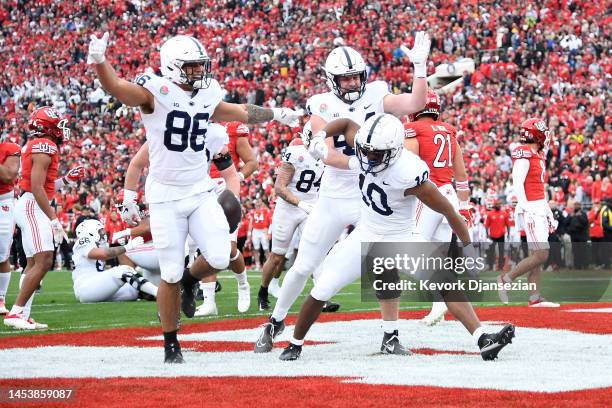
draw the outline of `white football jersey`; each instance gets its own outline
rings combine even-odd
[[[383,98],[390,93],[388,85],[385,81],[373,81],[366,85],[364,93],[361,98],[351,104],[346,103],[341,100],[332,92],[317,94],[307,100],[307,110],[309,115],[317,115],[327,122],[342,118],[348,118],[361,126],[370,117],[377,113],[384,113]],[[320,195],[336,198],[350,198],[359,196],[358,181],[359,170],[346,170],[327,166],[321,182]],[[347,145],[343,135],[333,137],[334,146],[336,150],[350,156],[355,154],[354,149]]]
[[[99,247],[89,238],[85,237],[75,241],[72,258],[74,264],[74,268],[72,272],[72,278],[74,283],[83,276],[90,276],[105,270],[105,261],[88,258],[88,255],[91,250]]]
[[[284,151],[282,155],[282,161],[290,164],[294,167],[295,171],[291,180],[288,185],[288,190],[301,200],[311,202],[316,200],[318,196],[321,179],[323,172],[325,166],[322,161],[314,159],[303,145],[295,145],[293,146],[288,146]]]
[[[149,146],[149,156],[150,166],[145,189],[147,201],[154,203],[180,199],[212,189],[210,178],[202,178],[208,169],[208,162],[206,157],[209,140],[208,132],[209,120],[215,109],[222,99],[222,91],[218,83],[213,78],[208,88],[199,90],[193,95],[167,79],[147,72],[136,79],[136,83],[150,91],[155,98],[153,114],[141,113]]]
[[[361,173],[359,177],[359,186],[362,196],[362,201],[360,222],[375,234],[390,234],[416,231],[415,211],[418,200],[414,195],[404,195],[406,189],[412,188],[429,180],[429,169],[425,162],[416,155],[409,151],[404,149],[399,159],[388,168],[376,175]]]

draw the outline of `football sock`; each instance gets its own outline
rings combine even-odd
[[[539,300],[541,296],[539,293],[535,293],[537,294],[533,294],[529,296],[529,301],[532,302]]]
[[[34,292],[28,300],[25,305],[23,309],[23,314],[26,319],[30,317],[33,300],[35,296],[36,292]]]
[[[174,343],[178,343],[177,334],[178,329],[173,331],[163,333],[165,346],[166,345],[172,344]]]
[[[292,267],[287,273],[280,291],[272,316],[276,321],[280,321],[284,320],[290,308],[302,292],[309,277],[305,274],[302,274],[295,272]]]
[[[0,300],[4,300],[7,292],[11,277],[11,273],[9,272],[3,273],[5,272],[0,272]]]
[[[11,309],[9,314],[14,315],[18,315],[22,313],[24,308],[20,306],[14,305],[13,305]]]
[[[472,335],[474,340],[477,346],[480,338],[485,332],[481,325],[480,327],[476,328]]]
[[[513,280],[507,275],[509,274],[504,274],[502,277],[503,282],[507,283],[511,283]]]
[[[243,286],[247,283],[248,283],[247,279],[247,275],[246,270],[242,270],[244,271],[238,274],[235,273],[234,275],[237,281],[239,286]]]
[[[300,340],[296,339],[292,336],[290,343],[291,343],[298,346],[302,346],[304,344],[304,340],[302,339]]]
[[[268,297],[268,288],[266,288],[262,286],[261,285],[258,293],[258,297]]]
[[[216,282],[208,282],[204,283],[200,283],[200,288],[201,288],[203,292],[204,302],[214,302],[215,300],[215,292]]]
[[[382,327],[385,333],[391,334],[398,330],[398,322],[397,320],[389,321],[383,320],[382,323]]]

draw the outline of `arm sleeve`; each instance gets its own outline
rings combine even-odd
[[[519,159],[514,162],[512,173],[514,191],[516,193],[519,206],[526,210],[527,207],[527,200],[524,185],[529,169],[529,160],[525,159]]]

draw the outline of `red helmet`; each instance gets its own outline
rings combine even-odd
[[[56,138],[58,142],[67,142],[70,138],[70,129],[66,127],[68,120],[53,107],[46,106],[37,109],[33,111],[30,117],[28,125],[30,131],[30,135],[43,135],[52,136]]]
[[[437,120],[440,114],[441,110],[441,103],[439,95],[433,90],[430,87],[427,92],[427,97],[426,104],[424,109],[415,113],[409,115],[409,119],[411,122],[416,120],[419,116],[427,114],[433,115],[435,120]]]
[[[520,137],[520,141],[523,143],[537,143],[541,148],[548,147],[550,140],[550,132],[546,124],[542,119],[536,118],[530,118],[525,121],[521,124]]]

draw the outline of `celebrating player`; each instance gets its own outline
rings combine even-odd
[[[122,265],[105,270],[105,261],[119,256],[143,244],[143,238],[139,237],[132,240],[123,246],[108,247],[107,240],[107,234],[102,223],[98,220],[88,219],[79,224],[76,229],[76,240],[73,250],[73,256],[74,268],[72,274],[75,296],[82,303],[91,303],[109,301],[129,301],[141,298],[154,301],[157,294],[157,287],[137,273],[134,269],[126,265]]]
[[[4,315],[9,312],[5,304],[5,299],[9,284],[11,275],[10,270],[9,256],[13,238],[15,221],[14,218],[14,203],[15,199],[14,186],[19,170],[19,161],[21,150],[19,145],[0,139],[0,315]]]
[[[422,240],[415,225],[415,209],[418,199],[427,206],[443,215],[464,246],[470,245],[469,231],[463,219],[453,206],[429,180],[429,169],[424,161],[414,154],[404,149],[404,129],[400,120],[390,114],[376,114],[361,127],[347,118],[329,123],[317,137],[331,137],[343,133],[349,146],[355,146],[360,169],[359,182],[362,198],[360,222],[348,238],[336,245],[324,261],[314,287],[302,305],[290,344],[280,356],[280,360],[295,360],[300,356],[305,336],[311,326],[318,318],[324,303],[347,285],[358,279],[361,273],[361,246],[363,242],[418,242]],[[469,302],[447,302],[451,311],[472,335],[485,360],[495,359],[499,351],[510,342],[514,334],[514,327],[509,323],[497,334],[485,334]],[[384,335],[381,352],[392,354],[411,354],[399,342],[397,329]],[[348,168],[350,159],[347,157],[341,167]]]
[[[105,33],[101,39],[92,34],[89,48],[88,63],[93,64],[97,75],[104,89],[127,106],[136,106],[140,108],[149,146],[150,169],[145,191],[150,210],[151,229],[155,246],[158,251],[162,278],[158,294],[158,301],[165,347],[165,363],[184,363],[177,335],[179,280],[183,287],[183,305],[195,305],[195,292],[199,280],[226,268],[229,264],[231,244],[228,223],[213,191],[214,187],[211,177],[201,177],[208,172],[206,156],[210,155],[206,135],[209,121],[239,121],[243,123],[260,123],[275,119],[285,124],[295,126],[302,113],[286,108],[267,109],[248,104],[240,105],[223,102],[221,86],[211,76],[211,60],[200,42],[193,37],[180,35],[170,38],[160,47],[161,77],[151,73],[140,75],[134,84],[119,78],[105,57],[109,34]],[[193,238],[206,260],[206,273],[194,275],[195,268],[184,274],[184,248],[188,233]]]
[[[258,163],[249,141],[250,133],[247,126],[239,122],[223,123],[229,137],[228,150],[241,181],[247,179],[258,168]],[[237,243],[238,228],[231,235],[231,241],[232,249],[229,268],[233,271],[237,281],[238,293],[238,312],[243,313],[250,308],[250,287],[248,283],[246,269],[243,254],[238,250]],[[216,290],[217,275],[212,275],[203,279],[200,285],[204,299],[203,304],[196,309],[195,316],[206,316],[218,314],[215,298]],[[217,184],[222,181],[222,174],[213,162],[210,168],[210,175]],[[244,164],[239,168],[241,160]]]
[[[456,141],[456,129],[449,124],[438,120],[442,109],[440,99],[436,92],[429,89],[425,109],[410,115],[410,122],[405,125],[405,147],[419,156],[428,166],[430,170],[429,178],[466,220],[469,228],[472,224],[472,218],[469,203],[470,191],[461,148]],[[451,242],[452,230],[444,216],[419,202],[416,209],[416,223],[422,238],[428,242]],[[443,320],[447,309],[446,304],[438,297],[434,302],[430,313],[420,321],[429,326],[434,325]],[[454,177],[457,191],[453,187],[452,182]]]
[[[284,330],[284,320],[290,308],[302,291],[310,275],[315,271],[347,225],[356,225],[360,215],[361,195],[358,186],[358,161],[354,159],[349,168],[338,168],[347,156],[355,157],[355,150],[345,142],[344,135],[338,135],[331,139],[318,139],[312,149],[327,165],[321,181],[319,198],[305,224],[295,262],[286,275],[271,317],[255,345],[255,352],[268,352],[272,350],[274,338]],[[413,94],[394,95],[390,93],[388,84],[382,81],[367,82],[367,69],[365,61],[357,51],[349,47],[342,46],[332,50],[325,63],[325,70],[329,92],[314,95],[307,101],[307,109],[311,116],[310,120],[314,134],[323,129],[327,123],[337,118],[349,118],[360,125],[375,114],[386,112],[400,117],[423,109],[427,93],[426,66],[430,45],[429,35],[423,32],[417,32],[412,50],[404,49],[414,66]],[[399,299],[381,301],[381,309],[385,334],[393,333],[396,329],[399,312]]]
[[[546,174],[545,153],[550,143],[550,132],[545,122],[538,118],[530,118],[522,123],[519,138],[521,144],[515,147],[511,154],[513,165],[512,175],[514,190],[518,200],[515,211],[517,227],[525,230],[528,246],[531,251],[530,255],[519,262],[511,272],[498,276],[498,283],[509,283],[523,275],[528,273],[528,283],[536,283],[536,289],[530,292],[529,307],[559,307],[558,303],[549,302],[540,294],[538,286],[540,279],[541,267],[547,260],[549,251],[548,234],[556,230],[558,224],[553,215],[545,196],[545,190],[544,186]],[[502,303],[508,303],[508,295],[506,290],[500,285],[499,295]]]

